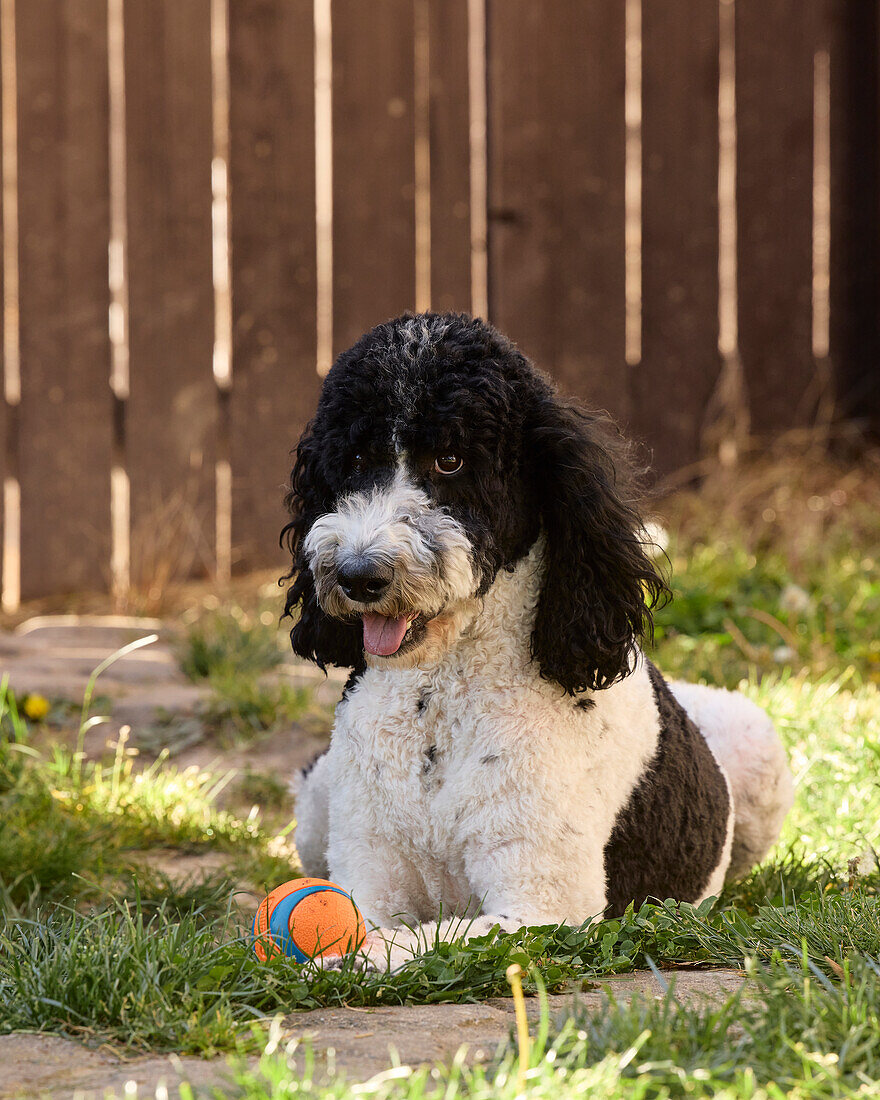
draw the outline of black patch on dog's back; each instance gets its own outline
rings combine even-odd
[[[671,692],[659,671],[649,662],[649,674],[659,715],[660,731],[657,753],[618,817],[604,850],[607,891],[607,916],[620,916],[631,901],[638,908],[647,898],[695,901],[703,892],[722,855],[730,807],[726,782],[703,736]]]

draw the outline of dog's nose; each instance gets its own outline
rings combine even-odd
[[[379,599],[389,587],[393,578],[393,569],[384,565],[357,563],[338,570],[337,579],[340,588],[352,601],[362,603],[372,603]]]

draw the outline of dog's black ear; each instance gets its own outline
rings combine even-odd
[[[309,426],[300,440],[285,502],[292,517],[280,536],[292,555],[292,569],[282,580],[292,580],[286,594],[285,615],[295,619],[290,635],[293,650],[297,655],[314,662],[323,669],[329,664],[345,668],[359,667],[363,662],[363,650],[359,626],[328,617],[319,606],[313,577],[303,550],[303,543],[312,525],[319,516],[330,511],[332,493],[322,472],[322,455]]]
[[[604,417],[585,412],[546,391],[537,399],[528,433],[539,482],[542,521],[546,543],[544,580],[530,646],[543,676],[560,684],[569,693],[605,688],[630,673],[635,648],[640,638],[653,632],[652,610],[669,592],[648,555],[641,521],[633,503],[627,499],[627,466],[622,445],[616,442]]]

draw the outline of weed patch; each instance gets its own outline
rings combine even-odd
[[[256,734],[270,730],[281,724],[297,722],[309,712],[313,695],[308,689],[277,681],[267,682],[238,674],[220,677],[215,675],[210,681],[212,692],[201,708],[200,716],[206,728],[211,732],[234,743],[252,739]]]
[[[293,851],[262,831],[256,812],[243,819],[216,807],[217,796],[231,780],[232,773],[219,777],[195,767],[177,770],[161,755],[150,767],[137,771],[124,735],[119,737],[112,765],[82,760],[82,754],[57,747],[51,756],[38,753],[28,744],[28,728],[6,683],[0,692],[0,716],[11,734],[0,738],[0,890],[10,904],[21,907],[37,896],[46,901],[97,895],[105,881],[132,883],[132,851],[157,847],[176,847],[190,850],[217,849],[235,854],[243,869],[247,862],[258,868],[284,866],[290,878]]]
[[[189,627],[177,645],[177,654],[181,669],[191,681],[196,682],[239,675],[250,676],[270,671],[283,661],[283,652],[278,637],[276,617],[269,614],[267,623],[260,614],[249,615],[240,608],[234,607],[227,613],[218,612],[202,617]]]

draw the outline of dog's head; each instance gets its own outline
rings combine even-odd
[[[543,675],[571,692],[607,686],[628,672],[636,642],[651,625],[651,607],[665,589],[645,550],[639,519],[620,481],[621,457],[603,420],[564,401],[511,343],[485,323],[455,313],[405,316],[378,326],[339,357],[326,379],[315,417],[299,443],[287,501],[293,518],[284,530],[294,559],[286,610],[300,613],[290,634],[295,652],[322,665],[408,667],[434,661],[459,634],[463,611],[488,590],[499,570],[512,568],[544,532],[544,574],[530,646]]]

